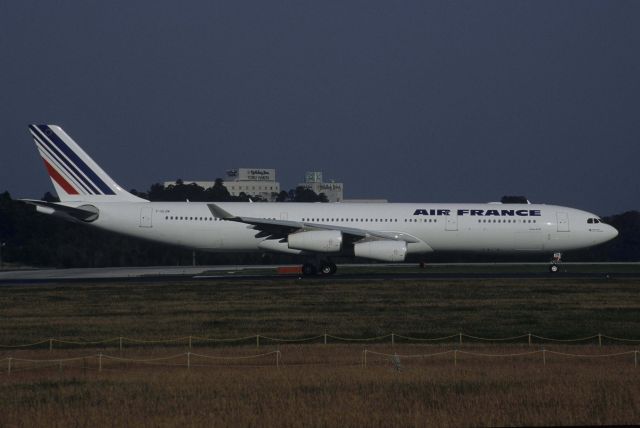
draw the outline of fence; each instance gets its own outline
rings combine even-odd
[[[54,338],[44,339],[33,343],[12,345],[0,345],[0,349],[19,349],[43,346],[47,346],[51,352],[54,348],[54,343],[69,346],[117,346],[121,352],[126,345],[161,345],[186,346],[190,350],[196,345],[205,346],[213,344],[255,343],[256,347],[267,344],[302,343],[322,343],[326,345],[330,342],[355,343],[377,342],[382,343],[387,342],[394,346],[396,342],[409,343],[456,343],[460,345],[467,343],[484,343],[499,342],[520,343],[529,345],[551,343],[582,343],[597,342],[599,346],[603,346],[603,342],[610,342],[632,344],[640,344],[640,339],[629,339],[605,335],[600,333],[586,337],[563,339],[546,337],[530,333],[515,336],[499,338],[489,338],[460,333],[446,336],[430,338],[413,337],[394,333],[365,338],[337,336],[326,333],[302,338],[278,338],[258,334],[254,335],[235,338],[216,338],[193,336],[189,336],[161,339],[139,339],[122,336],[108,339],[92,341],[60,339]]]
[[[195,363],[194,359],[235,361],[257,359],[275,356],[275,367],[279,369],[281,365],[281,351],[278,350],[260,354],[237,356],[217,356],[189,352],[167,356],[148,358],[125,358],[102,353],[70,358],[44,359],[32,359],[9,357],[0,359],[0,363],[6,364],[6,374],[10,375],[15,372],[17,363],[27,363],[33,365],[19,368],[20,371],[56,367],[62,370],[63,364],[82,361],[86,370],[88,360],[94,360],[94,369],[101,373],[105,368],[105,362],[111,361],[138,364],[183,367],[189,370],[193,367],[210,367],[211,364]],[[525,352],[502,354],[491,354],[467,351],[456,349],[424,354],[392,354],[365,349],[362,353],[361,366],[367,369],[369,356],[376,356],[392,362],[397,370],[402,370],[401,359],[424,359],[451,355],[454,367],[458,365],[458,357],[463,356],[475,358],[513,358],[537,355],[541,355],[542,366],[546,366],[548,356],[561,356],[567,358],[583,358],[592,359],[617,357],[633,355],[634,368],[638,368],[638,350],[629,351],[606,354],[578,354],[543,349]],[[269,366],[274,366],[273,362]]]
[[[36,368],[58,367],[61,371],[64,363],[82,362],[85,370],[89,368],[87,364],[88,361],[94,361],[94,367],[98,372],[102,372],[106,362],[111,361],[126,363],[132,363],[149,365],[180,366],[190,369],[196,367],[208,366],[207,364],[195,363],[194,359],[234,361],[243,360],[254,360],[271,356],[275,356],[275,367],[280,368],[281,352],[278,350],[260,354],[236,356],[222,356],[208,355],[190,352],[167,356],[148,358],[125,358],[101,353],[83,356],[68,358],[44,359],[33,359],[10,357],[0,359],[1,362],[6,364],[6,373],[10,375],[15,372],[17,363],[27,363],[32,365],[18,370],[31,370]]]
[[[493,354],[465,351],[457,349],[425,354],[416,354],[404,355],[396,353],[392,354],[368,350],[363,350],[362,357],[362,366],[366,369],[368,362],[368,355],[380,356],[392,361],[396,369],[400,369],[400,363],[401,359],[420,359],[437,357],[447,355],[452,355],[453,363],[455,367],[458,363],[458,355],[483,358],[508,358],[528,356],[539,354],[541,355],[542,364],[546,366],[548,355],[554,355],[572,358],[586,358],[590,359],[620,357],[619,356],[633,355],[634,368],[638,368],[638,350],[629,351],[607,354],[578,354],[548,350],[544,349],[534,351],[504,354]]]

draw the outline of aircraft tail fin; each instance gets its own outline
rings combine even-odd
[[[122,189],[63,129],[56,125],[30,124],[29,130],[33,137],[51,180],[61,202],[97,202],[101,201],[110,202],[132,201],[142,202],[147,201]]]

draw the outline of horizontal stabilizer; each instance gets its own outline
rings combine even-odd
[[[78,207],[71,207],[55,203],[37,200],[22,199],[19,201],[35,206],[39,211],[47,214],[56,215],[64,217],[68,217],[85,222],[92,222],[98,219],[99,215],[99,211],[98,208],[92,205],[85,205]]]

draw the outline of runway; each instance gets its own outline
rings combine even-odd
[[[54,283],[59,284],[115,282],[208,281],[284,280],[299,279],[307,281],[316,280],[330,280],[351,281],[392,279],[397,280],[485,279],[532,278],[598,278],[609,279],[640,278],[640,263],[564,263],[560,272],[549,274],[546,263],[509,263],[487,264],[478,263],[474,264],[432,264],[421,270],[412,264],[351,264],[339,265],[338,274],[331,276],[304,277],[294,274],[277,274],[278,265],[250,265],[147,267],[126,267],[74,269],[29,269],[0,271],[0,285]]]

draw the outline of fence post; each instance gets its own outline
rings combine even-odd
[[[462,345],[462,334],[460,331],[459,336],[459,344]]]
[[[599,347],[603,346],[602,345],[602,337],[601,333],[598,333],[598,339]]]
[[[324,337],[324,345],[328,344],[327,343],[327,334],[325,330]]]
[[[454,350],[454,366],[457,366],[457,350]]]
[[[259,339],[260,335],[258,333],[256,336],[256,345],[258,349],[260,345]]]
[[[393,332],[391,334],[391,342],[392,346],[395,346],[395,336]]]
[[[531,333],[528,333],[528,343],[530,347],[532,343]]]
[[[99,353],[99,372],[103,371],[102,370],[102,353]]]
[[[11,373],[11,367],[12,359],[10,356],[8,359],[8,375],[12,374]]]
[[[542,351],[543,355],[543,365],[547,366],[546,365],[546,351],[543,347]]]
[[[53,338],[50,338],[49,341],[49,351],[52,352],[53,346]]]
[[[122,335],[119,339],[119,348],[120,354],[122,354],[123,348],[123,338]]]
[[[192,348],[192,336],[190,335],[188,339],[188,347],[190,351]]]
[[[279,368],[280,353],[279,349],[276,353],[276,366],[278,370]]]
[[[187,353],[187,368],[190,369],[190,354],[192,353],[188,352]]]
[[[364,368],[368,367],[367,366],[367,351],[366,348],[363,352],[363,360]]]
[[[636,367],[637,369],[638,361],[638,352],[637,349],[634,353],[634,367]]]

